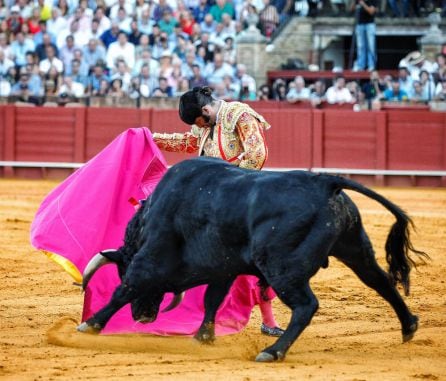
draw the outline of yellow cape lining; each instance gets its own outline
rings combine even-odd
[[[82,276],[79,271],[72,262],[60,255],[46,251],[43,250],[43,253],[52,260],[63,268],[76,282],[81,283],[82,281]]]

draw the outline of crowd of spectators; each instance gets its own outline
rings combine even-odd
[[[321,79],[307,85],[304,78],[300,75],[296,76],[294,80],[288,83],[282,79],[275,79],[271,89],[264,87],[259,89],[259,99],[266,100],[284,100],[292,103],[301,102],[309,102],[316,107],[325,102],[331,104],[355,104],[357,109],[364,109],[379,108],[380,102],[396,102],[404,104],[427,104],[432,101],[446,101],[446,54],[442,53],[437,54],[435,62],[430,62],[420,51],[413,51],[401,60],[396,70],[397,74],[393,76],[389,74],[382,76],[377,69],[370,71],[370,76],[367,81],[353,80],[347,81],[341,71],[335,74],[334,80],[326,81]]]
[[[250,1],[234,0],[107,0],[97,1],[81,0],[0,0],[0,97],[13,96],[21,101],[37,103],[51,96],[58,96],[61,101],[94,96],[131,97],[176,97],[195,86],[207,84],[213,86],[219,95],[245,99],[256,99],[256,87],[254,79],[246,73],[246,66],[236,63],[235,44],[237,36],[252,23],[256,24],[264,35],[269,37],[291,10],[292,1],[286,0],[254,0]]]

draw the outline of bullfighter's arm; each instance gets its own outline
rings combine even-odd
[[[153,139],[157,146],[162,150],[171,152],[194,153],[198,151],[199,147],[199,137],[195,136],[192,132],[188,132],[184,133],[153,133]]]
[[[260,170],[263,166],[267,157],[267,148],[261,125],[255,117],[247,113],[243,113],[240,117],[237,123],[236,128],[244,148],[244,153],[240,163],[239,167],[243,168],[256,169]]]

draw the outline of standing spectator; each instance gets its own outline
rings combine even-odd
[[[104,47],[100,44],[96,38],[91,38],[88,43],[83,49],[83,56],[85,62],[88,66],[90,70],[99,60],[104,61],[106,60],[106,51]]]
[[[56,69],[58,73],[62,73],[64,69],[63,63],[60,59],[56,57],[56,53],[54,47],[50,45],[46,47],[46,58],[40,62],[39,67],[39,71],[43,74],[48,74],[51,68],[55,68]]]
[[[326,92],[326,98],[328,103],[333,104],[337,103],[341,104],[346,103],[352,103],[354,100],[350,92],[345,85],[345,79],[342,75],[335,78],[335,82],[333,86],[329,87]]]
[[[127,65],[130,69],[133,69],[135,62],[135,47],[132,43],[128,42],[127,34],[124,31],[119,32],[117,41],[110,44],[107,51],[106,56],[106,60],[108,68],[112,69],[115,65],[118,58],[124,60]]]
[[[259,14],[260,25],[262,33],[267,37],[270,37],[277,27],[279,23],[279,15],[275,6],[269,2],[271,0],[263,0],[264,4],[264,8],[262,10]]]
[[[357,58],[353,70],[365,70],[366,68],[370,71],[375,70],[377,58],[376,53],[376,32],[375,15],[377,7],[376,0],[355,0],[353,6],[355,13],[356,22],[355,31],[356,38]]]
[[[20,67],[26,64],[26,52],[35,52],[35,47],[34,42],[30,39],[25,37],[23,33],[19,32],[16,36],[15,40],[11,43],[10,52],[11,55],[14,60],[15,64]]]
[[[289,89],[286,96],[287,101],[291,103],[295,103],[299,101],[304,101],[309,100],[310,96],[310,89],[306,87],[305,86],[305,81],[303,77],[299,75],[295,77],[294,81],[290,84]]]
[[[412,80],[420,80],[420,74],[421,70],[427,71],[430,74],[434,72],[435,67],[433,63],[426,59],[424,55],[418,51],[415,51],[406,56],[407,67],[410,73]]]
[[[409,0],[402,0],[402,12],[400,12],[400,9],[397,3],[399,1],[395,0],[389,0],[389,4],[392,11],[392,16],[395,17],[408,17],[409,4]]]
[[[290,16],[293,12],[294,5],[294,1],[292,0],[275,0],[273,3],[275,6],[279,14],[279,18],[281,23],[289,18]]]
[[[6,20],[6,24],[9,31],[13,34],[17,34],[21,29],[22,25],[24,22],[23,18],[20,15],[20,9],[18,5],[15,5],[10,8],[10,14],[8,18]]]
[[[405,90],[401,88],[400,82],[398,78],[393,78],[391,84],[392,87],[390,89],[386,89],[383,94],[384,100],[394,102],[398,102],[407,101],[409,98],[408,94]]]

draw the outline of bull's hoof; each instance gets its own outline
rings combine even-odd
[[[204,344],[210,344],[214,343],[215,339],[215,335],[211,333],[207,332],[200,333],[200,332],[193,337],[201,343]]]
[[[408,328],[409,329],[404,329],[402,332],[402,337],[403,343],[410,341],[414,336],[414,335],[418,328],[418,318],[417,316],[413,316],[413,320],[411,324]]]
[[[255,360],[257,362],[269,362],[280,361],[284,359],[285,357],[285,355],[281,352],[276,352],[276,356],[273,355],[273,354],[266,352],[260,352],[257,356]]]
[[[156,317],[141,316],[139,319],[137,319],[138,322],[144,324],[151,323],[155,321]]]
[[[98,324],[92,325],[90,325],[86,322],[84,322],[77,326],[77,331],[85,333],[94,334],[98,334],[101,330],[101,329]]]

